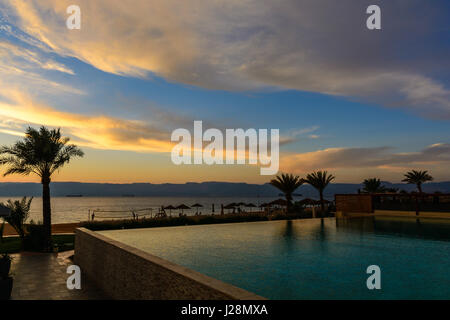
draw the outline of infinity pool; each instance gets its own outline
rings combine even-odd
[[[271,299],[450,299],[450,221],[403,219],[378,217],[346,220],[325,219],[323,223],[318,219],[245,223],[108,231],[99,232],[106,236],[173,262]],[[368,265],[378,265],[381,269],[381,290],[367,290],[366,281],[369,276],[366,272]]]

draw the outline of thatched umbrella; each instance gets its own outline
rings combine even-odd
[[[171,211],[176,209],[174,206],[170,205],[163,208],[166,210],[169,210],[169,214],[171,217]]]
[[[252,211],[252,208],[257,208],[257,206],[255,204],[251,203],[247,204],[244,205],[246,206],[244,207],[251,208],[250,211]]]
[[[193,208],[197,208],[197,216],[199,212],[199,208],[203,208],[203,205],[197,203],[191,206]]]
[[[235,209],[236,205],[235,203],[230,203],[232,204],[229,204],[223,207],[225,209],[232,210],[230,209]]]
[[[243,202],[238,202],[240,203],[235,203],[235,206],[240,214],[241,211],[241,207],[247,205]]]
[[[175,208],[177,209],[181,209],[181,214],[183,214],[183,210],[186,209],[190,209],[190,207],[186,206],[188,205],[182,204],[177,207]]]

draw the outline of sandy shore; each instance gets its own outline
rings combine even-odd
[[[53,234],[74,233],[76,228],[80,225],[77,223],[66,223],[64,224],[56,224],[52,225],[52,232]],[[5,224],[4,236],[6,236],[17,235],[16,231],[8,224]]]

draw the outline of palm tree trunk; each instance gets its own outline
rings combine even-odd
[[[420,210],[418,196],[417,194],[415,197],[416,214],[416,216],[419,216],[419,212]]]
[[[323,220],[324,214],[324,206],[323,191],[321,190],[318,192],[320,193],[321,209],[321,217]]]
[[[286,195],[286,202],[287,200],[286,209],[286,214],[289,213],[291,201],[290,203],[290,196],[288,195]]]
[[[418,182],[417,187],[419,191],[419,194],[418,196],[417,194],[416,196],[416,216],[419,216],[420,207],[419,200],[419,196],[420,194],[421,196],[422,194],[422,190],[421,183],[419,183]]]
[[[42,180],[43,190],[42,198],[43,204],[43,223],[45,235],[45,248],[43,248],[47,251],[51,251],[52,247],[51,230],[51,213],[50,190],[50,179],[44,179]]]

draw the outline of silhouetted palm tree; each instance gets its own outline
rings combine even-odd
[[[4,165],[8,166],[7,170],[3,175],[18,174],[27,175],[34,173],[40,177],[43,188],[42,198],[43,204],[43,223],[45,231],[46,250],[52,250],[51,231],[51,216],[50,187],[51,177],[54,172],[60,169],[74,157],[81,157],[85,154],[76,146],[68,143],[70,139],[61,136],[60,129],[54,129],[50,130],[43,126],[38,130],[30,127],[26,130],[25,137],[22,141],[18,141],[11,147],[4,146],[0,148],[0,165]]]
[[[381,185],[381,181],[382,180],[375,178],[364,179],[363,184],[364,186],[362,191],[365,193],[381,193],[386,191],[386,188]]]
[[[289,212],[293,197],[293,194],[297,188],[301,186],[304,182],[305,181],[298,176],[295,176],[291,174],[281,174],[281,176],[278,176],[274,179],[270,181],[270,184],[275,187],[279,189],[285,196],[287,201],[287,211]]]
[[[305,182],[309,184],[319,191],[319,193],[321,204],[322,217],[323,217],[324,209],[324,203],[323,192],[330,182],[336,178],[331,174],[327,174],[329,173],[326,171],[318,171],[307,175]]]
[[[419,193],[422,193],[422,184],[426,182],[434,180],[432,176],[428,174],[428,171],[419,171],[413,170],[408,172],[404,175],[405,177],[406,178],[401,181],[410,184],[414,184],[417,186]]]

